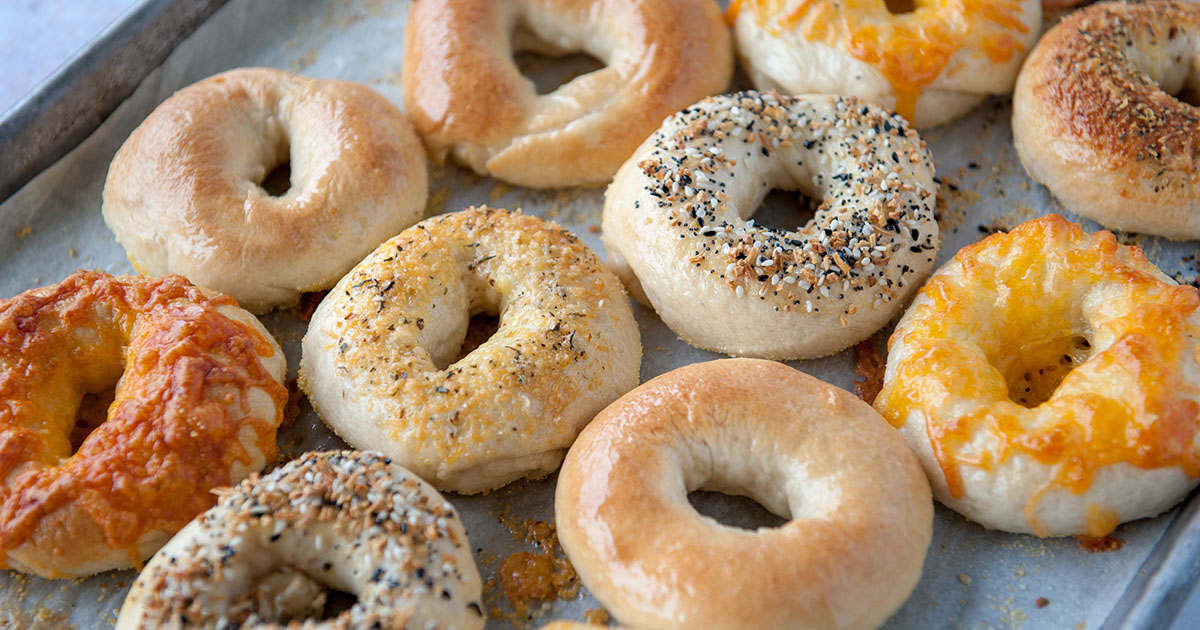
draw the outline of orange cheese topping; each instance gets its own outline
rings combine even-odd
[[[914,0],[915,11],[893,15],[882,0],[734,0],[727,11],[727,20],[732,21],[746,5],[753,9],[755,20],[773,34],[794,30],[805,39],[846,51],[855,58],[879,69],[895,90],[897,112],[912,122],[917,99],[922,89],[942,74],[955,54],[965,48],[975,48],[995,63],[1005,63],[1024,49],[1014,33],[1025,34],[1030,29],[1022,20],[1021,0]]]
[[[256,331],[221,314],[216,307],[236,304],[225,296],[210,298],[181,277],[117,278],[99,272],[77,272],[62,282],[0,302],[0,524],[0,558],[35,535],[56,545],[71,543],[67,536],[39,530],[69,504],[80,508],[99,525],[110,548],[130,548],[149,530],[172,532],[215,502],[210,489],[231,484],[231,466],[252,459],[238,438],[249,411],[244,395],[241,414],[230,413],[231,392],[259,388],[276,402],[276,417],[254,418],[256,447],[269,461],[276,453],[275,432],[288,394],[259,361],[274,352],[272,345]],[[88,435],[73,455],[70,436],[82,396],[110,388],[121,379],[106,420]]]
[[[1144,469],[1179,466],[1188,476],[1200,476],[1200,455],[1194,443],[1200,427],[1200,385],[1183,379],[1184,352],[1199,352],[1185,340],[1200,337],[1193,315],[1200,306],[1196,288],[1161,281],[1140,249],[1120,246],[1109,231],[1086,236],[1080,228],[1055,215],[1024,223],[1008,234],[998,234],[961,250],[955,257],[962,274],[937,274],[930,280],[890,343],[902,339],[909,353],[879,396],[877,407],[892,424],[901,426],[917,411],[925,418],[927,434],[952,496],[962,497],[961,465],[988,469],[1018,453],[1055,469],[1052,486],[1085,493],[1099,468],[1123,462]],[[1011,399],[1011,381],[1035,379],[1045,363],[1074,363],[1070,352],[1080,338],[1090,339],[1095,353],[1061,377],[1046,401],[1028,408]],[[1093,517],[1099,535],[1113,519],[1097,512]]]

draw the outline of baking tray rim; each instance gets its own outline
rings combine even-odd
[[[229,0],[139,0],[0,117],[0,155],[15,156],[0,176],[0,204],[87,139],[168,55]],[[1194,493],[1182,502],[1164,533],[1134,575],[1101,626],[1104,630],[1162,628],[1176,620],[1200,576],[1200,493]]]

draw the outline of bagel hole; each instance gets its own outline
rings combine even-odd
[[[534,85],[537,94],[544,95],[553,92],[563,85],[577,78],[606,67],[604,62],[586,52],[578,50],[565,50],[543,40],[524,24],[518,23],[512,35],[513,58],[518,71]]]
[[[438,365],[438,370],[443,370],[464,358],[489,339],[496,333],[500,325],[500,315],[489,313],[479,313],[471,316],[464,340],[456,356],[445,365]]]
[[[914,12],[917,8],[914,0],[885,0],[885,4],[888,11],[894,15],[900,15]]]
[[[108,411],[115,398],[115,384],[113,388],[94,393],[85,393],[76,412],[75,421],[69,436],[72,455],[76,453],[90,434],[106,420]]]
[[[283,162],[270,170],[259,185],[267,194],[273,197],[280,197],[286,194],[290,190],[291,184],[291,175],[290,162]]]
[[[1081,335],[1073,335],[1022,347],[1018,358],[1003,371],[1009,387],[1009,398],[1027,408],[1037,407],[1051,398],[1065,377],[1077,366],[1087,360],[1091,353],[1091,345],[1087,338]]]
[[[791,191],[779,189],[773,189],[767,195],[753,214],[753,219],[757,224],[773,230],[782,231],[795,231],[802,227],[814,218],[816,212],[822,202],[797,191]]]
[[[763,528],[776,528],[788,523],[787,519],[773,513],[754,500],[744,496],[726,494],[714,491],[698,490],[688,494],[689,503],[700,514],[713,519],[725,526],[752,531]]]
[[[1200,87],[1189,85],[1173,96],[1178,100],[1193,107],[1200,107]]]
[[[334,619],[341,615],[346,611],[350,609],[358,603],[358,597],[348,592],[326,587],[325,596],[325,602],[320,615],[310,618],[314,621],[325,621]]]
[[[532,82],[538,95],[550,94],[563,85],[579,77],[605,67],[604,63],[592,56],[582,52],[573,52],[558,56],[545,54],[529,50],[515,52],[514,60],[521,74]]]

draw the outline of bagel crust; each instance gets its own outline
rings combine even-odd
[[[1041,27],[1042,5],[1041,0],[915,0],[912,12],[893,14],[884,0],[733,0],[728,14],[734,26],[739,54],[755,86],[761,90],[778,90],[791,94],[834,94],[855,96],[898,112],[920,129],[940,125],[965,114],[990,95],[1010,93],[1026,52],[1035,44]]]
[[[1171,95],[1186,91],[1200,94],[1200,4],[1154,0],[1139,4],[1108,2],[1089,6],[1066,17],[1042,38],[1023,68],[1015,90],[1012,125],[1015,147],[1030,177],[1048,187],[1066,209],[1114,229],[1154,234],[1177,240],[1200,240],[1200,109]]]
[[[428,185],[424,151],[409,122],[386,98],[366,86],[341,81],[312,79],[266,68],[244,68],[221,73],[183,89],[159,105],[130,136],[112,160],[104,190],[103,216],[136,270],[151,275],[179,273],[199,285],[226,293],[255,313],[295,304],[302,292],[327,289],[379,243],[423,217]],[[290,164],[290,189],[276,197],[261,187],[273,167]]]
[[[480,174],[535,188],[600,185],[608,182],[624,160],[668,115],[702,97],[724,91],[733,72],[732,40],[714,0],[415,0],[408,16],[403,77],[406,110],[437,160],[448,154]],[[573,79],[551,93],[539,96],[533,83],[521,74],[511,55],[519,49],[555,55],[581,50],[604,62],[607,67]]]
[[[29,291],[0,304],[0,566],[46,577],[74,577],[138,565],[194,516],[213,504],[211,490],[240,480],[272,460],[276,454],[275,436],[287,398],[283,352],[257,320],[226,296],[207,293],[177,276],[155,279],[79,271],[58,284]],[[104,417],[86,436],[78,434],[77,417],[85,393],[102,393],[115,384],[115,396]]]
[[[918,581],[931,537],[933,510],[929,487],[913,453],[879,415],[857,397],[776,362],[748,359],[727,359],[685,366],[651,380],[611,404],[584,430],[564,461],[556,489],[555,511],[560,542],[587,588],[624,627],[645,628],[872,628],[881,625],[905,600]],[[694,511],[686,495],[700,488],[748,496],[788,521],[779,527],[748,530],[727,526]]]
[[[539,478],[555,470],[580,429],[601,408],[637,384],[641,358],[640,335],[622,286],[589,248],[568,232],[534,217],[483,207],[430,218],[386,242],[348,274],[316,309],[302,344],[301,386],[326,424],[353,446],[380,450],[439,488],[464,493],[482,492],[524,477]],[[472,314],[500,314],[500,326],[491,338],[456,362]]]
[[[937,191],[931,157],[923,142],[901,118],[852,98],[813,95],[801,97],[747,92],[708,98],[666,120],[622,168],[606,193],[602,233],[613,269],[648,302],[671,329],[690,344],[723,353],[779,359],[816,357],[835,353],[871,335],[896,314],[932,268],[940,239],[933,207]],[[751,216],[772,188],[798,190],[822,201],[812,220],[794,230],[778,230],[754,224]]]
[[[1109,231],[1086,235],[1080,227],[1052,214],[965,248],[930,278],[892,334],[883,386],[875,407],[902,432],[922,461],[939,501],[986,527],[1041,536],[1106,535],[1121,522],[1157,515],[1181,500],[1196,485],[1200,469],[1200,300],[1194,287],[1179,285],[1156,269],[1138,248],[1119,245]]]
[[[484,627],[480,579],[467,537],[454,507],[425,482],[378,453],[352,451],[308,453],[260,478],[255,476],[223,494],[218,504],[181,530],[140,573],[122,607],[115,627],[119,630],[195,627],[281,628],[287,627],[401,630],[412,628],[448,628],[478,630]],[[335,617],[320,621],[330,588],[356,595],[356,604]]]

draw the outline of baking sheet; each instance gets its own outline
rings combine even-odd
[[[186,40],[88,140],[0,206],[0,298],[59,280],[77,268],[102,269],[116,274],[133,272],[100,217],[101,192],[107,165],[122,141],[156,105],[180,87],[228,68],[250,65],[279,67],[312,76],[364,81],[400,104],[400,65],[407,2],[375,0],[232,0]],[[914,594],[886,627],[1015,627],[1094,628],[1101,625],[1175,514],[1121,526],[1114,535],[1126,544],[1118,551],[1088,554],[1072,539],[1046,540],[986,531],[939,506],[924,575]],[[1024,175],[1012,149],[1007,104],[996,98],[956,123],[923,133],[931,147],[943,185],[940,206],[943,241],[939,262],[990,230],[1061,209]],[[0,627],[104,627],[111,624],[135,572],[114,572],[84,580],[48,581],[0,571]],[[449,165],[431,169],[429,212],[436,213],[482,203],[514,208],[555,220],[601,252],[598,230],[603,190],[533,191],[511,187]],[[552,521],[553,478],[519,483],[484,497],[450,497],[463,516],[484,581],[495,578],[502,560],[513,552],[537,550],[521,539],[524,519]],[[645,349],[642,370],[644,380],[684,364],[718,357],[680,342],[649,310],[635,306]],[[583,591],[571,598],[555,600],[524,615],[516,615],[497,586],[485,592],[486,607],[495,614],[488,627],[536,626],[555,618],[581,619],[599,605]],[[1122,237],[1146,249],[1150,259],[1185,281],[1196,282],[1196,243],[1173,243],[1150,237]],[[312,449],[343,448],[305,403],[301,417],[279,436],[285,458]],[[765,522],[760,509],[741,499],[704,493],[697,501],[703,512],[747,526]],[[791,364],[842,388],[854,389],[853,354],[849,351],[825,359]],[[304,324],[290,311],[263,318],[286,349],[293,376]],[[771,226],[802,220],[787,196],[774,195],[755,218]],[[532,63],[530,73],[541,80],[591,69],[587,62],[576,59],[564,63]]]

